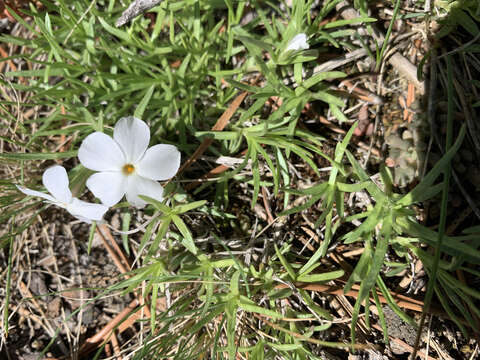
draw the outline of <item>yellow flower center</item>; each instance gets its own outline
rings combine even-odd
[[[123,166],[122,170],[125,175],[129,175],[131,174],[135,171],[135,167],[131,164],[127,164]]]

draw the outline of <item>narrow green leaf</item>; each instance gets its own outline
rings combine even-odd
[[[373,256],[369,271],[366,276],[366,278],[362,281],[357,299],[355,303],[352,315],[351,333],[353,345],[355,342],[356,326],[361,306],[371,290],[375,285],[385,258],[392,232],[393,214],[391,209],[386,215],[383,221],[381,230],[382,236],[377,237],[377,244]]]
[[[399,200],[396,204],[406,206],[415,203],[425,192],[429,191],[429,189],[433,184],[433,183],[444,170],[453,157],[456,153],[462,143],[466,133],[466,128],[465,124],[463,124],[458,135],[457,139],[453,145],[445,154],[440,161],[437,162],[433,168],[414,189]]]
[[[197,255],[198,251],[198,250],[195,245],[192,237],[191,234],[186,225],[180,217],[176,215],[172,215],[172,220],[182,235],[183,236],[182,243],[192,254]]]
[[[337,271],[333,271],[324,273],[310,274],[304,275],[300,274],[297,279],[297,281],[304,282],[315,283],[320,282],[324,282],[336,279],[343,276],[345,272],[342,270],[335,270]]]
[[[248,312],[256,313],[269,317],[276,319],[279,319],[283,317],[283,315],[272,310],[248,303],[247,303],[240,301],[238,305],[239,305],[239,307]]]
[[[144,96],[136,109],[135,108],[134,117],[135,117],[141,120],[145,111],[145,110],[149,103],[153,93],[155,89],[155,85],[151,85],[146,92]]]
[[[90,254],[91,248],[93,240],[95,233],[96,227],[96,223],[97,222],[93,221],[90,227],[88,240],[87,253],[89,256]]]
[[[126,42],[131,42],[132,38],[125,32],[108,24],[103,18],[99,16],[97,18],[105,30],[111,34]]]
[[[302,298],[309,307],[309,308],[315,312],[315,314],[330,321],[333,320],[333,316],[325,309],[324,309],[318,305],[312,299],[308,293],[308,292],[302,289],[298,289],[298,291]]]
[[[123,232],[127,232],[130,228],[130,224],[131,216],[129,212],[126,212],[122,214],[122,230]],[[128,236],[127,234],[121,234],[123,247],[127,254],[128,255],[130,255],[130,249],[129,245]]]
[[[309,88],[324,80],[328,80],[333,79],[342,78],[346,76],[346,74],[342,72],[338,71],[333,71],[329,72],[323,72],[317,73],[312,76],[303,82],[301,86],[308,89]]]
[[[339,27],[352,24],[365,23],[370,23],[375,22],[378,20],[376,18],[366,17],[357,17],[359,18],[340,20],[330,22],[323,26],[323,29],[328,29],[336,27]]]
[[[292,281],[296,281],[296,279],[297,277],[295,272],[291,266],[285,258],[281,252],[278,248],[276,244],[275,245],[275,251],[277,256],[289,275],[291,280]]]
[[[179,205],[175,206],[174,211],[177,214],[182,214],[202,206],[206,204],[208,202],[205,200],[199,200],[201,201],[197,201],[186,204]]]
[[[0,158],[11,160],[25,161],[36,160],[53,160],[67,158],[71,158],[77,156],[77,150],[73,151],[53,153],[0,153]]]

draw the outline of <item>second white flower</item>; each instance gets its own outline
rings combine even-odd
[[[90,191],[107,206],[112,206],[119,202],[124,195],[131,204],[137,207],[143,207],[146,203],[137,195],[144,195],[161,201],[163,197],[163,188],[157,181],[166,180],[174,176],[179,169],[181,154],[174,145],[160,144],[148,148],[150,137],[150,131],[146,123],[139,119],[132,117],[126,117],[119,120],[115,126],[113,138],[101,132],[96,132],[86,137],[79,148],[78,155],[80,162],[87,168],[98,172],[89,177],[86,184]]]
[[[286,48],[286,51],[296,51],[309,49],[308,39],[306,34],[304,33],[300,33],[290,40]]]

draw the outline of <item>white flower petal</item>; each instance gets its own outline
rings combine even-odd
[[[102,172],[93,174],[89,177],[86,183],[88,188],[96,197],[100,199],[103,204],[107,206],[112,206],[118,203],[126,192],[127,186],[126,177],[120,172]]]
[[[287,46],[286,51],[293,50],[300,50],[309,49],[309,45],[307,41],[307,35],[304,33],[299,33],[301,34],[297,34],[292,40],[291,39]]]
[[[53,196],[37,191],[26,188],[22,186],[16,185],[17,188],[23,193],[27,195],[32,196],[40,197],[51,202],[57,203],[55,202],[57,202]]]
[[[136,169],[139,175],[152,180],[165,180],[175,176],[180,166],[181,154],[174,145],[160,144],[150,148],[146,151],[144,156],[137,165]]]
[[[42,179],[43,184],[48,191],[52,194],[54,198],[60,202],[65,203],[70,203],[72,199],[72,194],[69,188],[69,181],[67,173],[64,167],[57,165],[47,169],[43,174]]]
[[[74,197],[72,201],[65,209],[71,213],[74,216],[83,221],[89,223],[93,220],[98,221],[102,220],[104,215],[108,209],[108,207],[102,204],[90,203],[80,200]]]
[[[140,119],[131,116],[129,117],[121,118],[116,124],[114,130],[114,139],[120,146],[124,152],[127,163],[135,164],[144,154],[148,146],[150,139],[150,131],[148,125]]]
[[[117,143],[109,136],[100,132],[95,132],[86,137],[83,141],[78,151],[78,157],[83,166],[89,169],[97,171],[120,171],[125,162],[125,156]]]
[[[163,187],[157,182],[137,175],[133,175],[128,177],[128,183],[126,195],[127,201],[134,206],[138,208],[142,208],[146,205],[145,201],[138,197],[138,195],[144,195],[155,199],[159,201],[163,201]]]

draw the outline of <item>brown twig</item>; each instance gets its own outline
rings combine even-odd
[[[130,269],[131,268],[131,264],[122,251],[113,237],[108,227],[104,225],[99,225],[99,230],[101,231],[101,235],[106,236],[110,242],[113,246],[116,252],[125,265],[126,269]],[[124,270],[123,273],[127,272],[129,270]]]
[[[92,337],[86,340],[79,350],[79,356],[84,356],[92,351],[109,339],[113,331],[117,329],[119,334],[127,328],[131,326],[138,317],[139,316],[132,316],[139,313],[140,308],[137,308],[140,304],[138,300],[134,299],[129,305],[105,326],[96,334]]]
[[[12,60],[7,60],[8,64],[10,65],[11,71],[15,72],[17,71],[17,67],[16,66],[13,62]],[[8,53],[0,46],[0,54],[3,58],[7,58],[8,57]],[[4,71],[3,70],[4,62],[0,62],[0,72]]]
[[[340,86],[345,86],[349,91],[346,95],[344,91],[338,90],[338,93],[343,93],[345,97],[351,96],[372,104],[376,105],[380,105],[384,103],[384,100],[378,95],[359,86],[357,86],[349,80],[345,80],[340,83],[339,87]],[[334,93],[336,92],[331,92]]]
[[[121,360],[123,359],[121,355],[120,354],[120,349],[117,337],[115,333],[115,331],[112,332],[111,340],[113,351],[115,355],[117,360]]]
[[[190,183],[185,186],[185,190],[189,191],[195,188],[200,185],[203,181],[218,175],[228,170],[229,168],[225,165],[219,165],[205,174],[197,180],[194,181]],[[243,156],[247,153],[247,150],[243,150],[240,155]]]
[[[357,298],[359,293],[359,289],[358,285],[353,285],[352,289],[345,294],[343,287],[339,286],[333,286],[324,284],[304,283],[295,283],[296,287],[301,289],[313,291],[334,295],[340,295],[342,294],[351,297]],[[396,301],[397,305],[401,307],[419,312],[423,311],[423,302],[418,300],[413,299],[391,291],[392,296]],[[279,284],[274,288],[279,289],[283,289],[289,287],[284,284]],[[379,298],[380,302],[387,303],[387,300],[383,296],[379,294]],[[440,311],[434,310],[435,313],[439,313]],[[374,301],[373,297],[371,301]]]
[[[112,247],[106,240],[106,239],[103,234],[100,230],[98,226],[96,230],[98,235],[99,235],[102,242],[107,251],[113,260],[115,264],[122,274],[124,274],[128,272],[128,270],[124,264],[122,262],[119,256]]]
[[[214,125],[211,130],[214,131],[222,131],[228,123],[231,118],[238,108],[243,101],[247,94],[247,92],[243,92],[237,96],[229,106],[220,117]],[[182,165],[177,173],[177,175],[181,173],[195,162],[206,150],[213,142],[213,138],[208,138],[203,140],[203,141],[190,158]]]
[[[263,185],[262,188],[262,194],[264,206],[265,210],[267,214],[268,223],[270,224],[274,222],[274,218],[273,218],[267,192],[266,188]]]

